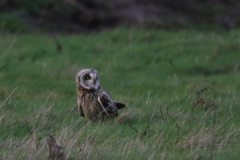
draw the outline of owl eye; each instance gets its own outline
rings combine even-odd
[[[85,80],[90,80],[91,78],[88,74],[85,78]]]

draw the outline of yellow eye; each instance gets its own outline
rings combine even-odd
[[[90,80],[91,78],[88,74],[85,78],[85,80]]]

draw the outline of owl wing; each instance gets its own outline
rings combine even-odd
[[[105,113],[109,116],[114,115],[118,115],[118,110],[115,104],[109,95],[110,94],[108,94],[105,92],[103,92],[103,94],[99,96],[98,95],[98,100],[101,105],[102,106]]]
[[[79,110],[81,116],[84,117],[85,117],[85,115],[81,106],[78,106],[78,110]]]
[[[83,111],[81,104],[80,106],[80,102],[79,97],[77,102],[78,106],[78,110],[81,116],[84,117],[85,117],[85,115]]]
[[[114,101],[115,105],[117,108],[117,109],[121,109],[126,107],[126,104],[119,102]],[[110,94],[109,94],[106,92],[103,93],[107,94],[107,96],[111,98]]]

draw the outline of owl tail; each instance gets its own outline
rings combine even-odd
[[[114,102],[117,108],[120,109],[125,108],[127,106],[123,103],[119,102]]]

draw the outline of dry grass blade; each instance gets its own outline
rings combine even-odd
[[[178,143],[179,137],[180,126],[176,123],[177,130],[178,134],[177,132],[177,138],[175,143]]]
[[[164,121],[165,120],[163,116],[163,113],[161,108],[163,107],[161,106],[160,105],[160,109],[162,120]]]
[[[131,113],[127,112],[123,113],[116,118],[115,121],[117,123],[121,123],[127,120],[131,117]]]
[[[16,90],[18,87],[18,85],[11,93],[3,103],[0,107],[1,109],[2,107],[11,96]]]
[[[216,129],[217,117],[216,113],[217,105],[214,106],[213,117],[213,129],[212,138],[213,136],[212,140],[211,149],[210,160],[214,159],[213,158],[214,151],[215,147],[215,143],[216,139],[215,140]]]

